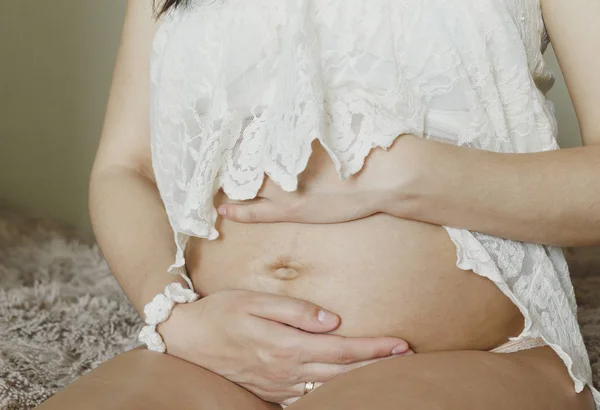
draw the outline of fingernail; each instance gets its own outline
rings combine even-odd
[[[406,352],[407,352],[408,348],[406,344],[402,344],[404,345],[399,345],[394,348],[393,348],[391,353],[394,355],[402,354]]]
[[[326,325],[331,325],[335,324],[337,320],[335,315],[331,313],[327,312],[323,310],[319,310],[318,315],[318,320],[322,323]]]
[[[226,216],[226,207],[224,206],[220,206],[217,210],[220,215],[225,216]]]

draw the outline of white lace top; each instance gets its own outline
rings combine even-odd
[[[184,250],[188,236],[216,239],[219,234],[214,225],[218,215],[212,199],[221,186],[229,198],[241,200],[255,197],[266,174],[286,191],[293,191],[311,153],[311,142],[317,137],[329,154],[341,179],[358,172],[372,147],[389,147],[398,135],[406,133],[482,149],[504,152],[531,152],[557,149],[557,129],[552,105],[544,96],[554,82],[541,57],[547,42],[539,0],[192,0],[190,8],[173,9],[163,17],[155,38],[151,70],[151,106],[152,156],[156,179],[179,248],[170,272],[185,275]],[[506,240],[465,230],[446,228],[457,249],[457,265],[491,279],[520,309],[526,319],[525,330],[517,339],[540,336],[559,354],[567,366],[578,392],[591,383],[590,365],[577,322],[575,299],[566,262],[560,249]],[[594,393],[600,410],[600,394]]]

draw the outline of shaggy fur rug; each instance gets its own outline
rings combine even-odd
[[[136,335],[142,323],[111,275],[96,246],[86,243],[74,234],[43,220],[22,217],[0,210],[0,409],[27,409],[35,406],[78,377],[119,353],[137,346]],[[568,252],[580,308],[579,318],[593,364],[596,380],[600,374],[600,258],[598,250],[585,250],[577,253]]]

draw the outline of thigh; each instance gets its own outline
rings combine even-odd
[[[265,402],[243,388],[207,370],[169,355],[152,352],[142,348],[136,348],[109,360],[80,378],[50,398],[37,408],[41,410],[84,409],[112,409],[116,410],[161,409],[227,410],[232,409],[265,410],[281,409],[276,405]]]
[[[593,410],[594,406],[589,389],[579,394],[575,393],[572,381],[563,363],[548,346],[507,354],[501,354],[476,351],[461,351],[426,353],[382,361],[337,377],[316,389],[290,406],[287,410],[361,410],[367,408],[381,410],[505,410],[509,409],[532,410]]]

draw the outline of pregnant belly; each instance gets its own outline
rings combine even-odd
[[[385,214],[377,214],[360,220],[336,224],[306,224],[284,223],[243,224],[220,219],[217,226],[221,236],[215,241],[191,237],[186,252],[187,269],[197,291],[204,295],[228,289],[242,289],[277,294],[310,301],[336,313],[341,317],[341,326],[332,333],[348,336],[394,336],[404,338],[416,352],[469,349],[488,350],[519,334],[523,327],[523,318],[519,311],[492,282],[472,272],[457,269],[455,247],[442,227],[393,217]],[[214,205],[230,201],[220,190]]]

